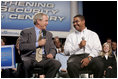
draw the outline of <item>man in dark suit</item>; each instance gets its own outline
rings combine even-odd
[[[114,65],[114,70],[113,77],[116,78],[117,78],[117,42],[113,41],[112,44],[112,54],[115,59],[116,63],[115,67]],[[113,61],[112,60],[112,62],[113,62]]]
[[[35,67],[39,67],[43,69],[42,71],[41,71],[43,75],[45,75],[46,78],[52,78],[56,76],[56,73],[59,69],[61,65],[59,62],[60,61],[55,60],[54,58],[56,54],[56,51],[55,46],[52,39],[52,34],[48,31],[46,31],[46,27],[48,24],[48,16],[46,14],[40,13],[38,13],[34,16],[33,21],[35,26],[31,28],[25,29],[21,32],[20,37],[20,42],[19,46],[21,53],[21,57],[23,61],[25,70],[25,77],[31,77],[31,73],[30,73],[32,68]],[[37,48],[41,48],[42,50],[42,55],[43,53],[42,60],[40,62],[36,61],[35,56],[36,58],[36,50]],[[40,41],[39,39],[38,41],[39,35],[40,37],[39,32],[43,30],[45,30],[45,33],[45,35],[43,31],[42,36],[43,37]]]
[[[117,43],[116,42],[112,42],[112,52],[113,56],[117,57]]]

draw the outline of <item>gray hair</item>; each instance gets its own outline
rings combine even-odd
[[[37,21],[37,19],[42,20],[43,19],[43,15],[48,16],[46,14],[42,13],[36,13],[33,18],[34,25],[36,25]]]

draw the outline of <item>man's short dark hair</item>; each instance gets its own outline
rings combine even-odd
[[[82,20],[85,20],[85,17],[82,15],[77,15],[75,16],[74,17],[74,18],[78,17],[79,18]]]
[[[107,40],[113,40],[111,38],[107,38]]]

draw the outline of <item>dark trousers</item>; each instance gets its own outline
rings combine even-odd
[[[35,55],[31,55],[28,57],[24,57],[22,58],[24,66],[25,74],[25,76],[26,78],[31,77],[31,73],[32,75],[31,71],[33,68],[34,67],[39,68],[37,67],[42,68],[42,71],[38,71],[45,75],[46,78],[53,78],[57,75],[56,74],[58,71],[61,65],[60,62],[54,59],[49,59],[45,58],[44,57],[42,61],[38,62],[35,60]]]
[[[89,54],[82,54],[78,55],[74,55],[70,56],[70,58],[68,60],[67,65],[67,69],[70,77],[73,78],[78,78],[79,76],[79,72],[83,70],[87,70],[85,69],[90,70],[92,70],[94,74],[94,77],[99,78],[101,78],[103,75],[102,74],[104,71],[103,67],[104,69],[104,64],[103,64],[101,59],[98,57],[93,58],[88,65],[89,66],[87,66],[83,68],[81,68],[81,63],[82,65],[81,60],[83,59],[89,56],[87,55]]]
[[[16,73],[17,72],[11,69],[2,69],[1,76],[1,78],[16,78],[17,77]]]
[[[105,78],[117,78],[117,72],[114,72],[114,70],[109,68],[108,69],[107,67],[106,72]],[[117,69],[116,68],[116,70],[117,70]]]

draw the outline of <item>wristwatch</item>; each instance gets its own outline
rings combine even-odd
[[[88,57],[88,60],[91,61],[92,59],[92,57]]]

